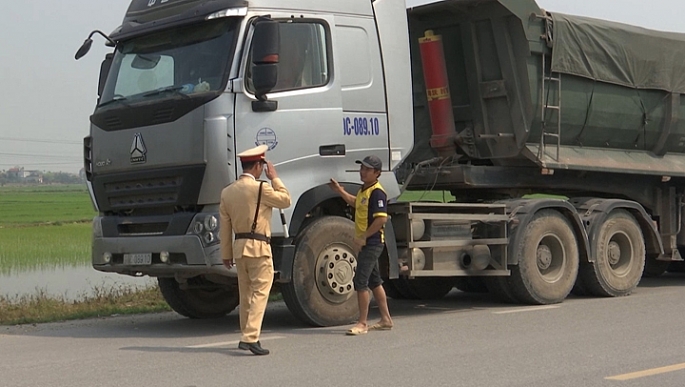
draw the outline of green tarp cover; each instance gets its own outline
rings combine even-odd
[[[661,32],[623,24],[590,18],[553,13],[552,71],[564,74],[569,74],[638,89],[654,89],[685,94],[685,34]]]

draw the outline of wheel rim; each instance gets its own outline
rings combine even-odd
[[[563,276],[566,257],[566,253],[561,240],[556,235],[548,235],[543,237],[538,246],[536,252],[536,259],[539,273],[544,280],[550,283],[553,283],[557,281]]]
[[[356,257],[350,247],[344,244],[338,243],[334,243],[323,249],[317,258],[317,267],[316,271],[317,275],[316,283],[321,295],[330,302],[335,303],[341,303],[347,301],[354,291],[353,280],[357,265]]]
[[[630,271],[634,253],[634,247],[630,238],[626,233],[618,232],[613,235],[609,241],[607,251],[607,261],[611,270],[618,276],[623,276],[629,273]]]

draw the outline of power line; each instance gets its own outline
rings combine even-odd
[[[18,167],[29,168],[44,167],[67,166],[71,167],[72,166],[83,166],[83,164],[75,163],[37,163],[35,164],[23,164],[19,165],[15,164],[0,164],[0,167]]]
[[[60,144],[79,145],[83,145],[83,143],[81,142],[70,141],[64,140],[58,140],[36,139],[20,138],[4,137],[0,137],[0,140],[14,141],[25,142],[36,142],[41,143]]]
[[[0,152],[0,155],[5,156],[17,156],[32,157],[57,159],[78,160],[82,160],[82,158],[78,156],[60,155],[56,155],[34,154],[30,154],[12,153]]]

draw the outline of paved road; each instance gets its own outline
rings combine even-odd
[[[208,321],[189,320],[172,313],[137,316],[123,316],[75,322],[0,328],[0,387],[47,386],[58,387],[133,386],[150,387],[291,386],[295,387],[380,386],[410,387],[417,386],[518,386],[522,387],[591,386],[644,387],[685,385],[685,335],[683,329],[685,302],[685,276],[669,276],[657,279],[646,279],[632,296],[621,298],[571,298],[559,305],[537,307],[496,304],[486,295],[465,294],[455,290],[444,299],[436,302],[390,301],[391,311],[395,317],[396,329],[355,337],[344,336],[345,327],[313,328],[304,327],[292,317],[282,303],[272,303],[267,314],[261,343],[273,352],[269,356],[257,357],[236,348],[239,337],[237,316],[235,312],[223,319]]]

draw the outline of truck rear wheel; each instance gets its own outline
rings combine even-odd
[[[417,299],[426,300],[434,300],[443,298],[446,295],[452,290],[455,284],[455,278],[451,277],[421,277],[410,280],[407,280],[409,287]]]
[[[521,302],[516,298],[513,292],[508,277],[492,276],[494,277],[486,277],[484,281],[490,294],[492,294],[498,301],[511,304],[516,304]]]
[[[407,297],[399,291],[395,285],[394,280],[388,279],[384,279],[383,286],[385,292],[387,297],[389,297],[393,299],[406,299]]]
[[[442,298],[452,290],[456,281],[454,277],[421,277],[410,279],[403,277],[391,280],[392,284],[401,296],[406,299],[423,300],[434,300]]]
[[[685,262],[681,261],[677,261],[675,262],[671,262],[666,270],[670,273],[685,273]]]
[[[550,304],[562,302],[571,291],[577,278],[579,261],[579,255],[577,241],[570,222],[559,212],[547,209],[539,211],[525,227],[523,236],[518,244],[511,248],[519,264],[512,267],[511,283],[514,296],[524,302],[535,304]]]
[[[358,317],[358,304],[352,281],[356,268],[356,255],[353,248],[354,232],[354,223],[345,217],[329,216],[312,221],[301,234],[296,245],[291,281],[282,285],[283,298],[291,313],[304,322],[316,326],[329,326],[347,324],[355,321]]]
[[[455,282],[455,287],[459,290],[466,293],[487,293],[489,292],[488,288],[485,283],[485,277],[458,277]]]
[[[239,294],[237,284],[234,286],[217,284],[206,281],[202,276],[188,279],[188,289],[182,289],[179,283],[173,278],[158,278],[158,282],[160,290],[165,300],[174,311],[183,316],[198,319],[218,318],[226,315],[236,308],[239,303]]]
[[[597,247],[593,254],[595,262],[582,265],[580,273],[584,288],[591,294],[597,296],[608,296],[612,297],[628,295],[635,289],[642,275],[645,262],[645,246],[643,234],[635,218],[628,212],[624,210],[616,210],[609,215],[605,221],[599,228],[596,236],[588,236],[591,238],[595,237],[597,241]]]
[[[660,261],[653,257],[645,258],[645,265],[643,271],[643,277],[658,277],[665,273],[668,269],[672,261]]]

